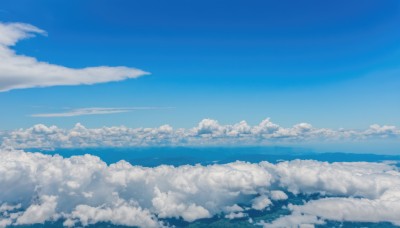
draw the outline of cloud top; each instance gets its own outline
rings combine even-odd
[[[38,34],[44,35],[46,32],[32,25],[20,23],[0,23],[0,92],[16,89],[39,87],[57,86],[64,85],[88,85],[115,81],[119,81],[131,78],[136,78],[148,74],[147,72],[138,69],[121,66],[114,67],[106,66],[90,67],[75,69],[40,61],[34,58],[17,54],[10,48],[20,40],[32,37]]]

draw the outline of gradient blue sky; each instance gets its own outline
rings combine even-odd
[[[400,126],[400,2],[396,0],[378,1],[322,1],[318,0],[292,1],[240,1],[204,0],[200,1],[172,0],[167,1],[95,0],[82,1],[78,0],[2,0],[0,7],[0,21],[28,23],[47,31],[48,36],[40,36],[19,42],[14,49],[20,54],[35,57],[39,60],[70,67],[80,67],[104,65],[133,67],[148,71],[151,75],[125,81],[87,86],[62,86],[16,90],[0,93],[0,100],[2,129],[11,129],[41,123],[69,127],[78,122],[90,127],[118,125],[152,127],[167,123],[175,127],[191,127],[204,118],[214,118],[225,124],[246,120],[253,125],[268,117],[285,127],[300,122],[308,122],[317,127],[344,128],[365,128],[374,123]],[[140,110],[127,113],[70,117],[66,118],[34,118],[31,114],[61,111],[65,108],[108,107],[131,107],[136,106],[175,107],[171,109]]]

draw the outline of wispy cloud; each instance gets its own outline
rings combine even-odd
[[[103,83],[115,81],[119,81],[131,78],[136,78],[148,74],[147,72],[137,69],[123,66],[111,67],[107,66],[89,67],[77,69],[62,66],[39,61],[35,58],[16,54],[10,47],[14,46],[20,40],[32,37],[36,35],[46,35],[46,32],[30,24],[18,23],[0,23],[0,92],[8,91],[14,89],[55,86],[62,85],[89,85],[99,83]]]
[[[65,112],[51,113],[47,113],[33,114],[29,116],[34,117],[70,117],[88,115],[99,115],[110,114],[121,113],[130,112],[136,110],[140,110],[161,109],[167,109],[171,107],[131,107],[113,108],[93,107],[91,108],[82,108],[69,110]]]

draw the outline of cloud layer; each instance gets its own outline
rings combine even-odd
[[[175,129],[168,125],[164,125],[157,128],[130,128],[122,126],[106,127],[89,129],[80,124],[76,124],[72,129],[63,129],[56,126],[48,126],[41,124],[36,125],[30,128],[0,133],[0,140],[3,146],[10,146],[14,148],[61,148],[94,147],[122,147],[143,146],[154,145],[152,146],[169,145],[175,146],[188,145],[266,145],[276,143],[305,143],[316,142],[320,143],[329,142],[346,142],[351,141],[364,142],[374,140],[383,140],[398,139],[400,136],[400,130],[394,126],[381,126],[375,124],[364,130],[358,130],[344,129],[336,130],[324,128],[315,128],[311,125],[307,123],[300,123],[288,128],[280,126],[266,119],[257,125],[251,126],[244,121],[231,125],[220,125],[217,120],[208,119],[204,119],[195,127],[186,129],[182,128]]]
[[[105,66],[89,67],[79,69],[75,69],[39,61],[35,58],[16,54],[10,47],[16,44],[20,40],[32,37],[38,34],[46,35],[45,31],[29,24],[17,23],[0,23],[0,92],[16,89],[38,87],[44,87],[62,85],[91,85],[91,84],[125,80],[129,78],[136,78],[148,74],[148,73],[141,70],[122,66],[114,67]]]
[[[387,164],[359,162],[351,163],[333,163],[297,160],[273,164],[266,162],[257,163],[237,162],[227,164],[203,166],[199,165],[173,167],[164,165],[153,168],[135,166],[123,161],[108,166],[97,157],[88,155],[67,158],[13,150],[1,150],[0,155],[0,226],[37,223],[48,221],[63,220],[65,226],[94,224],[98,222],[109,222],[115,224],[144,227],[159,227],[168,225],[164,218],[179,218],[189,222],[199,219],[222,215],[229,219],[247,217],[250,210],[267,210],[272,205],[287,200],[289,194],[322,194],[322,198],[309,201],[302,205],[288,205],[291,214],[271,222],[259,221],[256,223],[268,227],[278,227],[305,224],[322,224],[327,220],[342,221],[389,222],[400,226],[400,173],[398,168]]]

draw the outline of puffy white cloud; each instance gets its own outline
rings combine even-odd
[[[154,216],[150,214],[149,210],[144,210],[139,207],[125,204],[112,208],[108,207],[105,208],[100,206],[98,207],[94,207],[86,205],[78,205],[70,215],[68,219],[64,221],[64,226],[74,226],[78,220],[84,226],[91,224],[95,224],[99,222],[110,222],[117,225],[135,226],[152,228],[153,227],[158,227],[162,226],[162,223],[158,222]]]
[[[271,199],[276,201],[280,200],[284,200],[288,199],[288,198],[287,194],[282,191],[278,190],[274,190],[276,191],[271,191],[270,194]]]
[[[27,224],[43,223],[47,220],[51,220],[54,215],[55,215],[55,211],[57,204],[57,197],[53,196],[42,195],[40,200],[40,204],[33,204],[28,207],[17,219],[16,224],[20,225]]]
[[[306,194],[318,193],[328,196],[343,196],[341,197],[332,197],[315,200],[308,202],[304,205],[288,205],[293,214],[282,217],[271,223],[264,224],[265,227],[286,227],[295,226],[301,224],[320,224],[325,220],[359,222],[390,222],[396,225],[400,225],[400,174],[398,170],[383,163],[370,163],[366,162],[348,163],[332,163],[296,160],[291,162],[282,162],[274,166],[274,170],[280,178],[280,186],[295,194],[301,193]]]
[[[257,223],[270,227],[322,224],[327,220],[342,221],[389,222],[400,225],[400,173],[398,168],[389,164],[360,162],[350,163],[332,163],[296,160],[273,164],[266,162],[257,163],[237,162],[227,164],[203,166],[199,165],[192,166],[188,165],[176,167],[163,165],[152,168],[135,166],[123,161],[108,166],[96,156],[86,155],[67,158],[13,150],[0,150],[0,226],[35,223],[41,223],[48,221],[64,220],[64,226],[85,225],[106,222],[122,225],[145,227],[160,227],[168,224],[162,219],[169,218],[180,218],[186,221],[191,221],[223,214],[225,218],[232,219],[248,217],[247,210],[254,209],[261,210],[273,204],[278,200],[285,200],[289,197],[284,191],[296,194],[322,194],[323,198],[309,201],[302,205],[287,205],[292,214],[278,218],[270,223],[266,222]]]
[[[313,225],[317,224],[320,225],[325,224],[325,222],[317,217],[318,216],[307,215],[295,214],[291,214],[291,215],[278,218],[273,223],[269,223],[261,222],[258,224],[263,225],[264,228],[278,228],[291,227],[308,228],[312,228],[316,227]]]
[[[266,208],[267,207],[272,204],[271,200],[266,196],[264,195],[262,195],[258,197],[254,199],[253,198],[252,204],[252,208],[256,210],[262,210]]]
[[[27,153],[20,151],[2,151],[0,158],[0,199],[4,205],[10,205],[21,204],[19,212],[12,212],[13,207],[3,206],[3,210],[11,210],[3,219],[14,224],[39,223],[56,220],[60,218],[66,219],[65,224],[71,226],[78,223],[85,225],[103,221],[117,224],[147,227],[161,226],[157,218],[181,218],[187,221],[192,221],[202,218],[207,218],[222,212],[238,203],[244,203],[255,195],[267,191],[273,178],[268,171],[258,164],[239,162],[224,165],[202,166],[183,166],[179,167],[161,166],[154,168],[146,168],[132,165],[123,161],[108,166],[97,157],[88,155],[72,157],[67,159],[57,156],[50,156],[37,153]]]
[[[389,222],[400,227],[400,188],[385,190],[379,197],[374,199],[362,198],[349,198],[339,197],[325,198],[311,201],[303,205],[289,205],[290,210],[292,210],[292,214],[280,218],[269,224],[264,224],[265,227],[288,227],[306,223],[309,224],[321,224],[321,221],[326,220],[356,222]]]
[[[389,126],[387,125],[381,126],[377,124],[374,124],[370,126],[369,129],[364,132],[365,135],[373,135],[383,137],[388,137],[392,136],[397,135],[399,134],[399,130],[394,126]]]
[[[53,126],[48,126],[41,124],[25,129],[19,129],[7,132],[0,133],[0,141],[3,146],[11,146],[15,148],[45,148],[92,147],[122,147],[156,145],[233,145],[265,145],[277,143],[288,144],[293,143],[334,142],[340,141],[341,142],[365,142],[371,139],[381,140],[396,139],[400,137],[400,130],[394,126],[385,126],[373,125],[369,128],[365,130],[337,130],[321,128],[314,128],[310,124],[304,123],[297,124],[292,127],[286,128],[271,122],[270,119],[263,120],[259,125],[251,126],[244,121],[231,125],[220,125],[217,120],[204,119],[196,127],[185,129],[181,128],[175,129],[168,125],[164,125],[157,128],[130,128],[123,126],[106,127],[89,129],[80,124],[76,124],[72,129],[64,129]],[[100,114],[112,112],[120,112],[132,110],[129,108],[124,109],[87,109],[59,114],[41,114],[40,117],[90,114]]]
[[[62,85],[91,85],[91,84],[125,80],[131,78],[136,78],[140,76],[149,74],[141,70],[122,66],[114,67],[105,66],[89,67],[78,69],[70,68],[45,62],[41,62],[34,58],[16,54],[10,47],[14,45],[20,40],[32,37],[38,34],[46,34],[46,32],[32,25],[20,23],[0,23],[0,92],[16,89],[38,87],[42,87]]]
[[[175,217],[178,218],[181,216],[184,220],[191,222],[198,219],[211,217],[210,212],[201,206],[197,206],[195,203],[187,204],[181,201],[185,197],[182,193],[168,192],[161,192],[156,186],[155,191],[155,196],[152,200],[152,204],[155,210],[159,212],[158,216],[161,218]]]
[[[230,219],[234,219],[243,218],[247,216],[247,214],[242,212],[232,212],[230,213],[226,215],[225,214],[225,218]]]
[[[325,195],[348,196],[374,198],[378,197],[384,192],[400,185],[399,173],[394,171],[392,167],[382,163],[359,162],[355,163],[335,163],[331,164],[326,162],[317,162],[309,160],[296,160],[289,162],[281,162],[274,166],[273,170],[279,176],[280,186],[294,193],[307,193],[305,194],[319,193]]]

